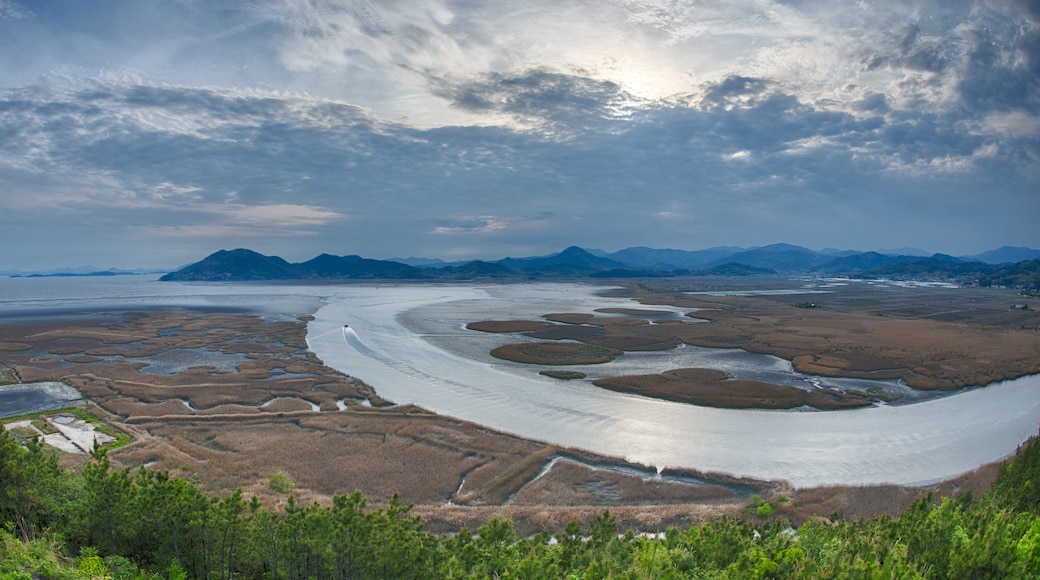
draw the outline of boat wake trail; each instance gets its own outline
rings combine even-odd
[[[379,361],[392,367],[395,366],[396,360],[383,353],[374,350],[362,341],[353,328],[344,326],[342,331],[345,342],[350,346],[365,356]]]
[[[342,330],[345,343],[354,349],[360,354],[367,358],[377,361],[387,368],[417,381],[427,389],[436,386],[456,395],[466,393],[472,396],[478,390],[464,383],[447,378],[431,374],[418,368],[412,363],[396,358],[385,352],[371,347],[363,341],[353,328],[345,326]]]

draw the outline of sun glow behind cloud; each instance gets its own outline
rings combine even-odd
[[[227,246],[261,231],[281,240],[313,237],[311,254],[335,246],[371,256],[489,252],[485,255],[547,253],[575,243],[592,247],[647,245],[690,248],[780,242],[852,247],[918,245],[950,252],[988,249],[991,242],[1030,245],[1034,226],[1024,216],[1037,208],[1036,184],[1040,176],[1040,32],[1036,7],[1020,0],[886,1],[850,6],[816,1],[673,2],[662,0],[467,3],[459,1],[257,0],[247,3],[170,3],[148,0],[121,5],[118,14],[105,4],[36,5],[5,0],[0,7],[0,156],[1,225],[14,234],[30,222],[56,239],[117,239],[130,229],[143,254],[148,231],[160,245],[175,235],[190,254],[192,238]],[[874,220],[903,238],[881,244],[867,228],[844,228],[828,215],[857,215],[860,224]],[[987,215],[976,200],[997,193],[1023,210],[1010,217]],[[971,227],[981,220],[1004,223],[999,233]],[[929,215],[940,195],[947,210],[941,222]]]

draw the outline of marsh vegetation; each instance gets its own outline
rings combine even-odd
[[[968,569],[952,561],[953,529],[992,518],[1000,543],[983,534],[976,539],[988,554],[1005,554],[1001,570],[1018,570],[1028,562],[1031,515],[1007,519],[1005,505],[962,499],[960,513],[933,497],[984,496],[998,473],[993,465],[933,487],[894,486],[794,488],[781,482],[738,480],[719,474],[661,471],[662,479],[645,475],[654,468],[518,437],[380,398],[379,392],[362,381],[329,368],[306,348],[306,318],[274,321],[247,313],[179,310],[108,314],[97,318],[0,325],[0,352],[12,375],[26,382],[60,380],[75,386],[93,401],[92,413],[133,438],[101,459],[59,459],[71,471],[119,481],[120,472],[152,482],[156,472],[195,486],[194,497],[216,496],[208,505],[228,507],[221,517],[247,546],[262,521],[268,530],[291,529],[294,514],[309,514],[317,522],[346,501],[373,530],[406,530],[415,537],[484,528],[484,537],[503,537],[506,552],[543,555],[539,570],[559,572],[592,565],[633,566],[638,550],[688,551],[711,530],[727,530],[726,541],[737,547],[756,529],[764,540],[732,555],[696,564],[661,559],[658,564],[688,571],[703,565],[747,574],[753,555],[760,564],[807,575],[812,571],[871,569],[885,559],[924,573]],[[728,346],[787,357],[791,362],[843,376],[919,376],[924,388],[947,388],[1038,369],[1034,334],[1009,326],[983,325],[965,313],[958,322],[942,321],[937,308],[918,306],[914,319],[883,312],[842,313],[835,304],[856,302],[850,298],[814,298],[820,308],[803,310],[776,298],[692,295],[693,288],[632,287],[624,291],[651,303],[689,310],[684,318],[656,308],[606,309],[596,314],[549,312],[540,320],[474,322],[472,331],[543,334],[524,337],[536,358],[546,352],[564,359],[594,352],[652,352],[681,344]],[[884,519],[906,514],[900,520],[920,531],[921,517],[945,523],[931,532],[944,547],[934,554],[921,547],[904,552],[854,552],[840,563],[812,543],[832,541],[824,532],[889,534],[903,524]],[[733,380],[713,369],[676,369],[640,378],[618,376],[616,387],[689,397],[691,383],[719,390],[697,404],[756,392],[758,384],[732,390]],[[168,569],[169,553],[115,548],[85,531],[68,545],[73,551],[95,547],[113,574],[121,556],[148,570]],[[559,547],[596,529],[633,533],[564,562]],[[195,575],[198,565],[217,571],[232,557],[203,551],[179,561]],[[301,565],[287,550],[322,550],[329,535],[281,546],[278,566]],[[479,575],[526,566],[521,558],[494,568],[480,556],[453,570]],[[160,374],[144,370],[172,352],[183,358]],[[438,546],[440,561],[457,557],[443,535],[425,545]],[[636,532],[674,530],[655,547]],[[53,517],[41,511],[35,530],[42,539]],[[799,540],[784,539],[785,521],[797,527]],[[799,548],[805,560],[783,559],[789,548]],[[248,551],[240,551],[236,565],[249,571]],[[769,395],[742,404],[766,406]],[[541,532],[546,544],[532,544],[529,537]],[[234,511],[255,498],[258,508]],[[608,527],[595,528],[609,508]],[[872,401],[887,396],[882,390],[868,393]],[[863,540],[873,546],[888,534]],[[562,378],[576,371],[555,367]],[[976,369],[962,359],[971,351]],[[750,506],[747,489],[759,498]],[[448,569],[419,567],[425,573]]]

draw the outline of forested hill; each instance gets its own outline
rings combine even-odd
[[[445,280],[545,278],[613,278],[687,276],[749,276],[789,274],[870,279],[943,280],[966,284],[1040,290],[1040,258],[1008,263],[989,263],[971,257],[961,258],[939,254],[920,256],[844,251],[818,252],[786,243],[744,250],[732,247],[695,251],[630,248],[609,254],[572,246],[560,252],[545,256],[451,263],[428,259],[376,260],[353,255],[339,256],[324,254],[302,263],[291,263],[278,256],[267,256],[247,249],[221,250],[199,261],[162,277],[166,281],[334,280],[361,279]],[[1023,248],[1005,249],[984,254],[990,261],[1010,256],[1040,255],[1040,251]]]
[[[885,516],[862,521],[814,520],[795,528],[775,514],[785,499],[778,497],[751,506],[743,519],[718,519],[686,529],[669,529],[663,537],[636,535],[634,530],[620,530],[616,519],[605,511],[585,528],[576,524],[521,539],[508,519],[492,519],[478,529],[436,536],[393,497],[385,507],[370,509],[359,492],[335,497],[331,505],[298,506],[291,495],[284,514],[268,510],[237,490],[221,498],[209,498],[192,483],[160,472],[113,470],[104,451],[96,451],[80,476],[58,468],[55,456],[33,441],[21,448],[7,432],[0,430],[0,578],[125,579],[338,578],[675,578],[1036,578],[1040,571],[1040,445],[1031,442],[1003,469],[989,495],[932,502],[924,498],[896,519]],[[271,479],[271,489],[291,494],[291,481]]]

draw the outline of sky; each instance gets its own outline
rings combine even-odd
[[[887,250],[905,248],[967,256],[1005,245],[1040,248],[1040,0],[494,0],[48,0],[0,0],[0,270],[39,270],[72,266],[175,269],[218,250],[242,247],[300,262],[322,253],[382,258],[495,259],[549,254],[573,245],[612,251],[634,246],[685,249],[789,243],[816,249]]]

